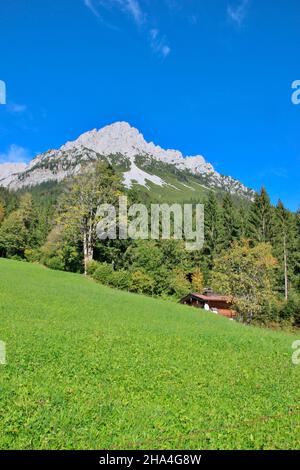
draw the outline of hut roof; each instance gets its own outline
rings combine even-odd
[[[191,293],[192,296],[200,300],[207,301],[221,301],[228,302],[228,303],[232,302],[232,297],[230,296],[226,296],[218,294],[213,293],[208,295],[201,294],[197,293]]]

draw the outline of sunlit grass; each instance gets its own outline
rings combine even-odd
[[[293,335],[246,327],[209,313],[168,302],[117,291],[104,287],[78,275],[48,270],[42,267],[14,261],[0,260],[0,339],[7,343],[7,365],[0,367],[0,449],[67,449],[136,448],[223,449],[300,448],[300,368],[291,364]]]

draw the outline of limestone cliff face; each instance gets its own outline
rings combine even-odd
[[[9,186],[13,180],[17,177],[18,174],[23,172],[26,168],[27,165],[24,163],[3,163],[1,164],[0,165],[0,186]]]

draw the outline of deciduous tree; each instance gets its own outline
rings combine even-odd
[[[234,242],[230,250],[225,250],[216,258],[214,269],[212,275],[212,287],[218,292],[232,296],[234,300],[234,304],[242,319],[249,321],[255,320],[260,321],[265,321],[271,310],[270,306],[275,298],[273,290],[274,272],[277,262],[272,253],[272,249],[270,244],[259,244],[254,247],[250,246],[249,241],[245,240],[241,242]]]
[[[115,173],[111,167],[105,163],[99,162],[94,165],[85,168],[80,175],[76,176],[71,185],[69,190],[65,195],[62,202],[59,221],[62,224],[73,233],[75,240],[79,237],[82,241],[84,264],[84,272],[87,273],[87,268],[88,264],[93,258],[94,249],[97,239],[97,225],[100,220],[98,214],[98,209],[101,204],[111,204],[116,205],[122,189],[120,178]]]

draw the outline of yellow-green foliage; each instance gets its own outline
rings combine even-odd
[[[274,281],[274,270],[277,264],[277,260],[273,257],[271,244],[261,243],[252,248],[248,240],[244,240],[233,243],[230,249],[224,251],[216,258],[214,268],[212,275],[212,285],[215,290],[233,297],[235,306],[243,319],[252,319],[260,321],[269,320],[271,316],[270,306],[275,303],[276,299],[274,293],[273,285]]]
[[[196,268],[193,273],[192,276],[192,289],[193,291],[201,294],[204,288],[204,278],[203,274],[199,268]]]

